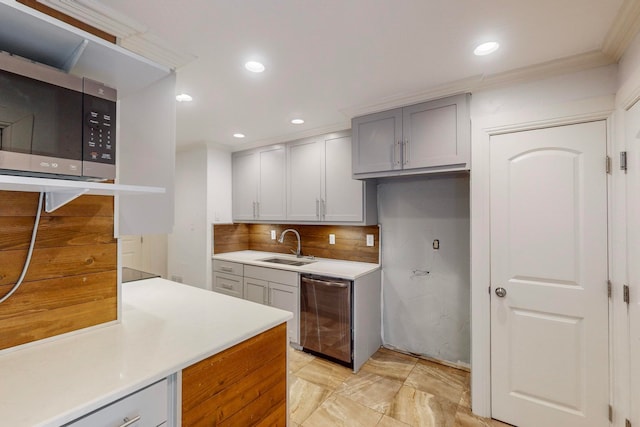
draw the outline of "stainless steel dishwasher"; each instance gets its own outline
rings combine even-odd
[[[324,357],[349,367],[353,367],[352,306],[352,291],[353,281],[322,276],[301,274],[300,291],[301,298],[300,309],[300,345],[307,352]]]

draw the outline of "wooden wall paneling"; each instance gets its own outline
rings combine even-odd
[[[113,270],[117,269],[117,245],[113,243],[99,245],[38,248],[37,243],[33,253],[30,267],[25,277],[25,282],[45,279],[56,278]],[[0,285],[14,283],[18,278],[27,254],[27,249],[3,251],[0,258]]]
[[[249,226],[243,223],[241,224],[213,224],[213,253],[216,254],[245,250],[249,250]]]
[[[104,283],[116,282],[116,270],[106,272],[30,282],[25,282],[17,292],[3,304],[0,310],[0,349],[6,348],[115,320],[117,313],[117,287],[104,285]],[[8,291],[10,285],[2,285],[0,289],[1,296],[5,294],[4,287]],[[53,318],[60,321],[52,321]]]
[[[0,349],[6,348],[115,320],[117,319],[117,243],[113,236],[113,196],[83,196],[50,214],[43,212],[30,266],[22,286],[6,301],[0,305]],[[31,193],[0,191],[0,297],[7,293],[19,277],[26,257],[37,207],[38,193]]]
[[[259,335],[185,369],[182,373],[182,424],[190,426],[221,426],[256,425],[285,426],[287,418],[286,404],[287,390],[287,379],[286,356],[287,347],[286,324],[282,324]]]
[[[293,233],[287,233],[283,245],[270,238],[270,230],[276,230],[277,238],[286,228],[293,228],[301,234],[301,246],[303,255],[311,255],[322,258],[337,259],[362,262],[379,263],[380,241],[379,226],[354,226],[320,225],[270,224],[249,224],[249,249],[263,251],[279,253],[289,253],[297,248],[297,239]],[[366,234],[374,234],[374,246],[370,247],[366,246]],[[329,245],[329,234],[336,234],[336,245]]]
[[[114,198],[109,196],[84,195],[63,206],[51,213],[42,212],[42,217],[52,216],[57,217],[63,216],[70,217],[108,217],[113,218],[114,212]],[[0,217],[21,216],[27,216],[34,217],[38,202],[39,193],[31,193],[7,191],[0,191]]]
[[[116,43],[116,37],[104,31],[87,24],[41,3],[36,0],[17,0],[18,2],[59,20],[92,34],[114,44]]]

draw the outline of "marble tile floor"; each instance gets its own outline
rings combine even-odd
[[[510,427],[498,421],[474,416],[470,411],[469,373],[464,371],[382,348],[370,358],[357,374],[341,366],[291,348],[289,353],[290,427],[327,427],[331,426],[360,427]]]

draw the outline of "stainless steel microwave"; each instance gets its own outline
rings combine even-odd
[[[0,52],[0,173],[32,176],[63,177],[79,179],[114,179],[116,170],[115,160],[116,148],[116,90],[91,80],[68,74],[53,68]]]

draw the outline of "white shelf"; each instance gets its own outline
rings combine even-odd
[[[10,191],[33,192],[42,192],[46,193],[46,211],[51,212],[65,204],[84,194],[97,195],[112,195],[161,194],[165,194],[165,189],[160,187],[153,187],[126,185],[84,181],[28,177],[7,175],[0,175],[0,190]]]
[[[106,41],[13,0],[0,0],[0,49],[57,68],[63,68],[69,59],[75,55],[77,49],[86,42],[86,45],[70,73],[95,80],[117,89],[120,99],[143,88],[165,77],[171,73],[170,69],[119,46]]]

